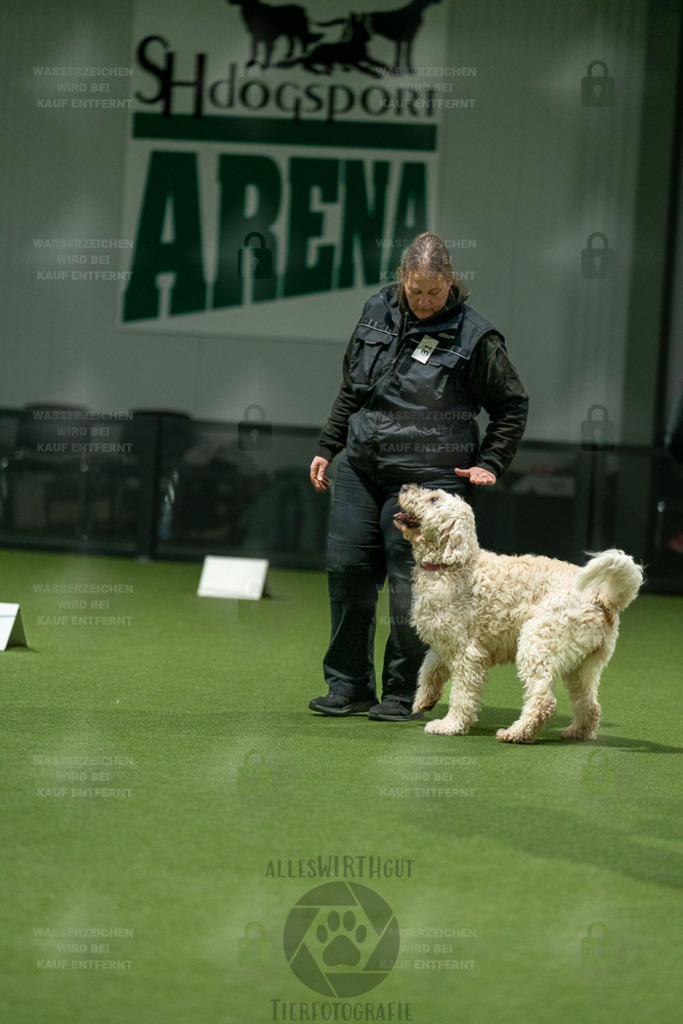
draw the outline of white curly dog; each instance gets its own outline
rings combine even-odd
[[[524,687],[524,703],[520,717],[508,728],[497,731],[498,740],[513,743],[531,743],[555,710],[554,683],[558,675],[566,684],[573,706],[573,723],[562,733],[566,739],[594,740],[602,713],[597,697],[600,675],[615,649],[620,612],[635,599],[643,580],[642,570],[631,557],[614,548],[596,555],[583,567],[543,556],[504,556],[479,548],[472,509],[463,499],[440,490],[428,490],[413,484],[402,486],[398,499],[401,510],[394,517],[395,524],[411,542],[416,563],[413,573],[412,621],[423,641],[430,645],[419,674],[413,712],[431,709],[442,696],[447,679],[452,679],[448,715],[426,724],[425,732],[449,735],[465,735],[477,717],[489,667],[515,661]]]

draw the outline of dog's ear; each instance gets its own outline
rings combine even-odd
[[[443,536],[444,543],[443,548],[443,560],[445,564],[461,568],[476,552],[476,537],[472,518],[468,507],[453,518]]]
[[[445,564],[460,567],[464,564],[467,556],[466,545],[462,544],[463,539],[459,532],[457,524],[453,524],[446,543],[443,553],[443,560]]]

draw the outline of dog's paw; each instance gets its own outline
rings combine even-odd
[[[597,730],[585,729],[578,728],[572,725],[565,729],[562,734],[564,739],[572,741],[587,741],[594,740],[597,735]]]
[[[435,707],[436,701],[425,696],[421,698],[416,697],[412,706],[412,713],[418,713],[424,711],[428,711]]]
[[[499,729],[496,734],[496,737],[499,741],[508,743],[519,744],[529,743],[533,742],[534,737],[527,737],[524,733],[509,729]]]
[[[447,718],[431,720],[425,727],[425,732],[434,734],[445,735],[465,735],[467,731],[466,727]]]

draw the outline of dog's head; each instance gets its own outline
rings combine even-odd
[[[429,490],[413,484],[405,484],[399,493],[398,500],[401,510],[394,517],[394,523],[412,544],[415,559],[418,564],[459,568],[477,556],[479,550],[473,513],[467,502],[442,490]]]

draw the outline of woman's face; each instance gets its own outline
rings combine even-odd
[[[447,300],[451,283],[444,274],[434,275],[428,275],[411,270],[403,280],[404,293],[409,306],[414,315],[421,319],[429,318],[443,308]]]

